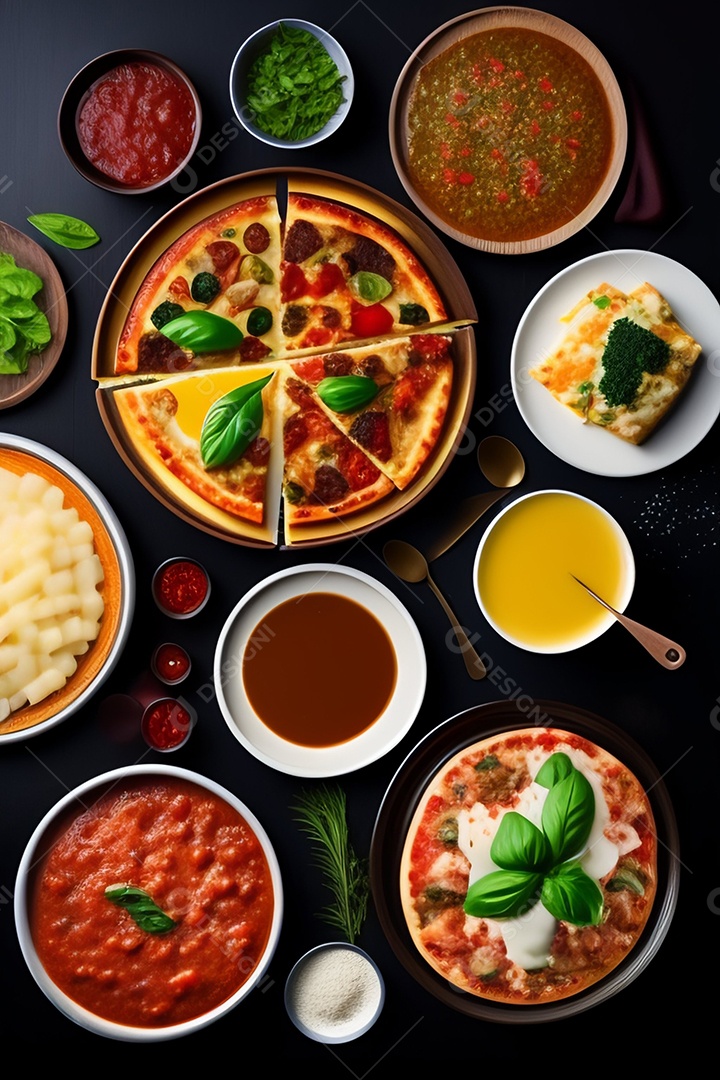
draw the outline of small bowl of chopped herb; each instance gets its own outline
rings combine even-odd
[[[274,21],[253,33],[236,53],[230,73],[230,97],[235,114],[245,129],[262,142],[280,148],[304,148],[327,138],[341,126],[351,106],[354,88],[353,72],[345,51],[331,35],[312,23],[296,19]]]

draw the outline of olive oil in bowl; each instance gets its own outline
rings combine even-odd
[[[614,617],[589,596],[572,576],[578,577],[620,612],[629,601],[634,585],[634,560],[628,540],[617,522],[599,505],[579,495],[562,490],[546,490],[523,496],[502,511],[487,529],[479,545],[474,566],[474,587],[479,606],[492,627],[505,639],[531,652],[553,653],[575,649],[597,638],[614,622]]]

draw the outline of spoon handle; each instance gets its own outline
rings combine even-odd
[[[503,488],[494,491],[484,492],[466,499],[459,504],[457,515],[450,523],[444,533],[430,548],[427,554],[428,561],[433,561],[443,554],[459,540],[476,522],[485,512],[508,492],[510,488]]]
[[[473,679],[479,680],[485,677],[487,673],[485,666],[451,608],[439,589],[428,573],[427,582],[441,604],[450,621],[460,648],[467,671]]]
[[[686,652],[679,644],[651,629],[620,613],[599,596],[588,586],[574,575],[575,579],[595,600],[612,613],[618,622],[627,629],[651,655],[664,667],[671,670],[680,667],[686,659]]]

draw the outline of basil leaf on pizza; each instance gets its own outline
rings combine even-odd
[[[537,903],[543,883],[542,874],[519,871],[499,870],[485,875],[473,884],[468,891],[464,906],[466,914],[483,918],[511,918],[524,913]]]
[[[528,871],[541,870],[549,860],[550,850],[546,837],[528,818],[511,810],[503,818],[491,846],[491,858],[500,867],[507,870],[519,870]]]
[[[161,333],[175,344],[196,353],[203,353],[228,350],[239,347],[244,335],[239,327],[230,320],[206,310],[199,309],[188,311],[164,324],[160,329]]]
[[[225,395],[212,405],[204,420],[200,438],[200,451],[203,463],[209,469],[230,464],[243,454],[260,432],[263,418],[262,390],[272,378],[272,374],[254,382],[241,386]]]
[[[551,788],[557,783],[571,774],[574,768],[570,759],[567,754],[561,753],[555,753],[548,758],[538,772],[535,778],[535,782],[547,788]]]
[[[604,904],[603,895],[598,885],[582,868],[578,862],[571,862],[560,865],[544,879],[540,898],[543,905],[556,919],[565,921],[578,926],[595,926],[601,922]]]
[[[316,391],[321,401],[334,411],[342,413],[353,412],[372,402],[379,390],[378,384],[370,377],[357,374],[323,378],[318,385]]]
[[[595,799],[592,787],[584,775],[578,770],[573,768],[572,772],[550,789],[542,809],[542,826],[551,848],[554,861],[558,863],[577,855],[587,842],[594,818],[595,810]]]

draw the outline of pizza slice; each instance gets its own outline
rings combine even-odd
[[[253,365],[237,370],[191,372],[163,379],[118,387],[112,391],[112,399],[134,448],[149,469],[165,486],[175,490],[181,484],[185,502],[210,504],[222,511],[246,522],[261,524],[266,518],[275,370],[271,367]],[[214,441],[206,438],[210,417],[215,417]],[[240,413],[240,406],[251,397],[253,409]]]
[[[281,236],[280,218],[274,194],[246,199],[207,217],[181,235],[153,265],[133,301],[119,339],[114,373],[167,374],[189,369],[261,361],[277,350],[278,338],[277,322]],[[171,324],[184,315],[186,323],[173,333]]]
[[[289,193],[281,265],[281,347],[289,353],[301,349],[328,347],[346,341],[386,337],[393,333],[407,333],[410,328],[442,322],[448,316],[442,300],[425,268],[399,235],[377,219],[330,199],[293,192]]]
[[[369,458],[334,424],[314,396],[311,388],[288,371],[278,386],[278,410],[281,417],[283,452],[283,505],[286,533],[296,527],[345,516],[366,508],[391,492],[395,486]]]
[[[406,488],[424,465],[438,441],[447,411],[453,379],[452,340],[451,335],[419,333],[376,344],[323,354],[290,362],[294,373],[310,385],[323,408],[333,421],[400,490]]]
[[[640,444],[649,436],[674,405],[688,381],[702,347],[681,327],[664,297],[650,283],[644,283],[628,295],[604,282],[588,293],[563,319],[567,326],[559,345],[530,370],[530,375],[547,388],[556,400],[571,410],[586,423],[594,424],[633,444]]]

